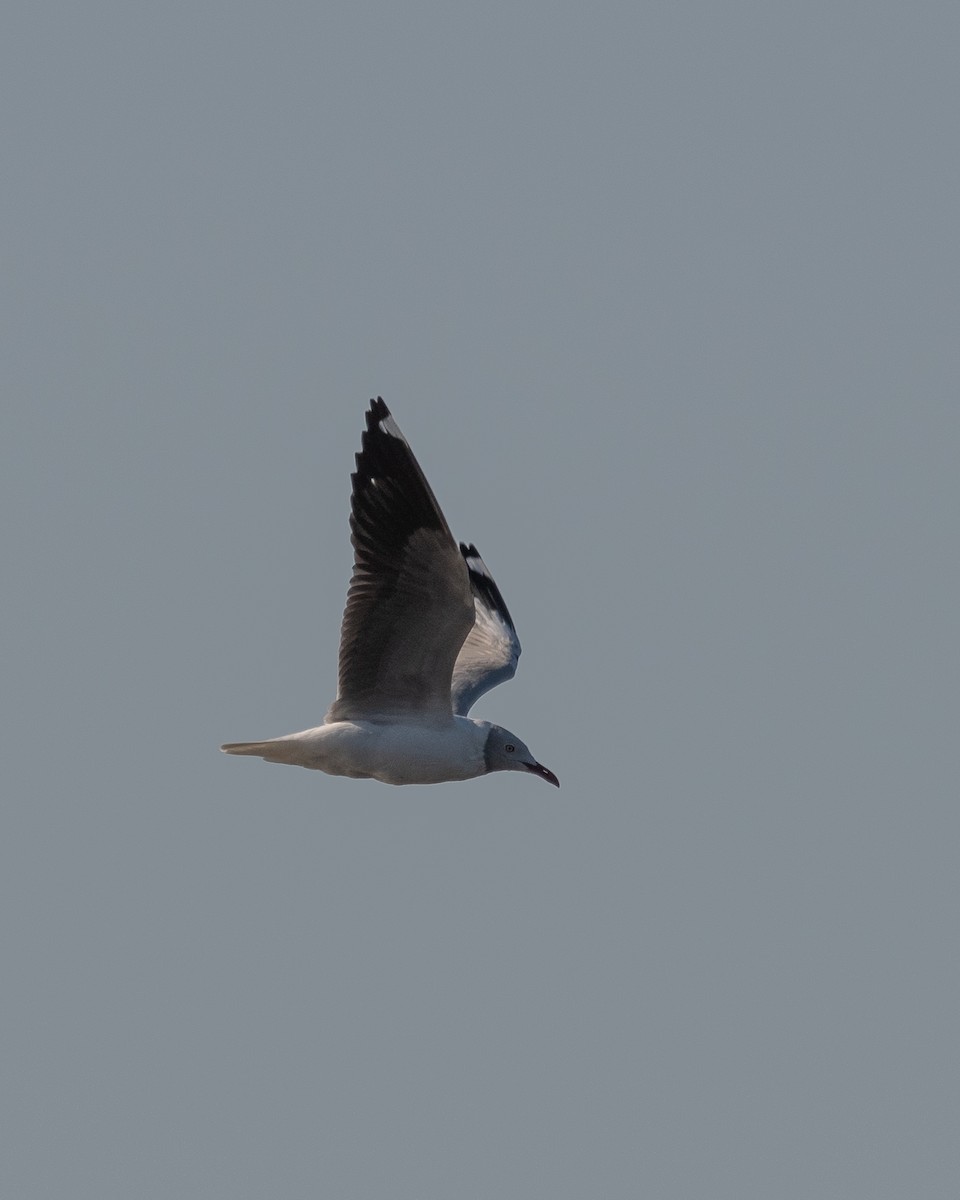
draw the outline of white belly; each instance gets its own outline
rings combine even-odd
[[[461,717],[453,717],[450,722],[431,726],[357,721],[336,722],[279,739],[269,744],[277,749],[276,760],[321,770],[329,774],[358,778],[372,778],[394,785],[435,783],[468,779],[485,773],[484,749],[488,731],[486,725]]]

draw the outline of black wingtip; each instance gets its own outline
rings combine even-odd
[[[491,610],[498,613],[508,626],[513,627],[513,620],[500,592],[474,543],[467,544],[460,542],[459,547],[467,566],[472,587],[481,597]]]
[[[366,428],[361,436],[361,448],[356,457],[356,468],[352,475],[352,494],[351,505],[354,535],[358,536],[359,524],[381,527],[380,535],[399,547],[417,528],[445,530],[446,524],[435,498],[411,450],[381,396],[371,400],[366,415]]]
[[[380,421],[391,416],[390,410],[383,399],[379,396],[370,400],[370,407],[367,413],[367,426],[372,429],[375,424]]]

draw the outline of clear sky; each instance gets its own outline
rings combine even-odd
[[[2,36],[3,646],[0,873],[2,1124],[0,1194],[14,1200],[309,1200],[585,1200],[956,1200],[960,1175],[958,692],[960,7],[936,3],[417,3],[127,4],[16,4]],[[316,724],[333,695],[339,622],[349,574],[348,481],[369,396],[389,402],[459,537],[476,542],[505,594],[525,647],[519,675],[474,710],[515,730],[562,779],[561,791],[509,774],[438,788],[396,789],[220,755],[219,742],[266,737]]]

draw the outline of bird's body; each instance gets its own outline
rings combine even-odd
[[[484,748],[491,728],[489,724],[466,717],[453,716],[430,724],[422,722],[346,720],[334,722],[265,742],[247,744],[231,749],[232,753],[257,755],[271,762],[281,762],[319,770],[331,775],[359,778],[374,778],[389,784],[434,783],[465,780],[485,773]]]
[[[341,632],[338,694],[321,726],[266,741],[225,744],[224,752],[317,769],[332,775],[375,779],[395,785],[461,781],[499,770],[526,770],[559,787],[557,777],[535,760],[525,744],[504,728],[466,716],[475,699],[515,673],[520,647],[509,611],[474,545],[456,544],[427,481],[382,398],[372,401],[353,479],[351,527],[355,561]]]

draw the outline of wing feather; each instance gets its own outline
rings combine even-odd
[[[521,648],[510,613],[496,584],[475,546],[460,543],[460,552],[468,570],[475,611],[474,624],[460,650],[453,672],[452,691],[453,711],[465,716],[479,697],[499,684],[512,678],[516,671]]]
[[[474,604],[468,569],[432,491],[411,450],[381,397],[371,402],[352,480],[351,539],[354,549],[354,566],[341,631],[338,695],[326,717],[327,722],[352,718],[403,716],[414,712],[443,718],[451,715],[451,683],[456,658],[474,622]]]

